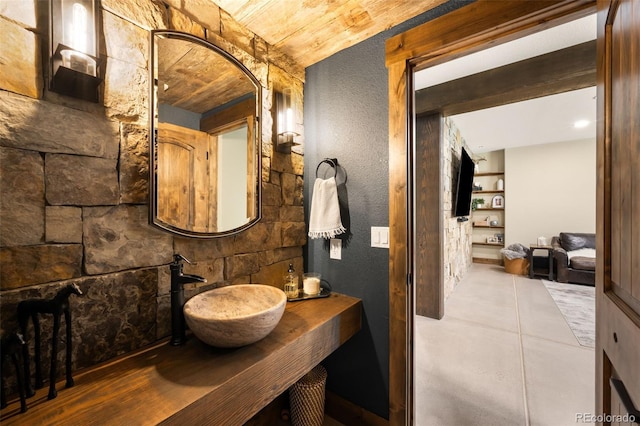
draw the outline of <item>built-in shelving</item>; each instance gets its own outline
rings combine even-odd
[[[478,190],[476,191],[472,191],[473,194],[483,194],[500,193],[504,193],[504,190]]]
[[[483,172],[479,173],[475,173],[474,176],[475,177],[486,177],[495,176],[504,175],[504,172]]]
[[[500,247],[504,247],[504,243],[498,243],[480,242],[473,242],[472,245],[477,246],[491,246]]]
[[[484,198],[486,207],[479,207],[474,210],[471,218],[473,230],[473,237],[472,246],[474,247],[473,260],[478,263],[500,263],[501,254],[497,251],[504,247],[505,217],[505,207],[492,207],[492,197],[499,195],[503,197],[505,193],[504,189],[496,189],[496,181],[503,178],[505,172],[502,171],[474,173],[474,182],[478,182],[478,186],[483,188],[472,191],[473,197],[478,198]],[[493,226],[484,221],[487,217],[490,220],[497,220],[500,225]],[[494,240],[497,234],[502,234],[501,242],[488,242],[485,240]],[[473,224],[474,221],[486,223],[477,225]]]

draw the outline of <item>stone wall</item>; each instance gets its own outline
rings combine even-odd
[[[101,49],[103,81],[98,104],[62,96],[46,90],[46,60],[41,60],[41,51],[46,51],[46,2],[35,0],[7,1],[0,4],[0,30],[4,36],[0,48],[0,236],[0,295],[2,328],[9,331],[16,327],[16,303],[29,298],[50,297],[68,283],[77,283],[85,295],[70,298],[73,317],[74,369],[87,367],[161,339],[170,333],[169,292],[169,266],[173,253],[180,253],[198,264],[185,266],[185,272],[205,276],[208,285],[188,291],[188,296],[205,289],[242,282],[261,283],[279,286],[290,262],[303,271],[302,246],[306,243],[303,201],[303,159],[301,146],[290,154],[274,153],[271,141],[271,92],[274,85],[293,87],[297,105],[302,105],[304,70],[249,31],[239,25],[209,0],[101,0]],[[234,236],[206,240],[177,237],[148,225],[149,29],[176,29],[203,37],[234,55],[252,71],[263,86],[262,147],[263,220],[252,228]],[[42,320],[45,340],[50,336],[51,318]],[[298,108],[298,131],[302,134],[302,108]],[[62,360],[64,344],[58,355]]]
[[[463,145],[469,154],[474,155],[465,142],[454,122],[448,116],[444,120],[444,150],[443,177],[444,191],[443,196],[444,204],[443,208],[444,222],[444,277],[445,299],[450,295],[472,264],[472,228],[471,221],[457,222],[457,218],[453,214],[453,206],[455,202],[455,187],[462,149]]]

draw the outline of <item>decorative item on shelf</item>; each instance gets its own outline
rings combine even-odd
[[[489,224],[489,217],[484,218],[486,219],[481,220],[477,220],[473,222],[473,225],[476,226],[488,226]]]
[[[501,195],[497,195],[492,198],[492,208],[504,208],[504,197]]]
[[[504,234],[500,233],[497,233],[493,235],[495,237],[497,242],[502,243],[504,239]]]
[[[498,178],[496,185],[496,189],[500,191],[504,190],[504,180],[500,178],[499,180]]]
[[[484,157],[474,155],[473,162],[475,165],[474,169],[476,174],[480,172],[480,167],[479,163],[483,161],[487,161],[488,160]]]
[[[296,109],[292,97],[292,93],[290,88],[286,88],[281,90],[274,90],[272,114],[273,114],[273,127],[274,143],[278,152],[289,153],[292,147],[300,144],[294,140],[300,134],[296,132],[295,119],[295,115]]]
[[[476,198],[472,199],[472,204],[471,206],[474,211],[478,209],[480,207],[484,206],[485,200],[482,198]]]
[[[65,95],[93,102],[98,102],[98,87],[101,82],[99,75],[99,69],[100,61],[98,57],[99,9],[96,0],[51,0],[49,11],[50,44],[49,55],[49,80],[50,90]]]
[[[499,242],[497,238],[495,236],[493,237],[487,237],[486,240],[487,243],[496,244]]]
[[[490,222],[490,226],[499,226],[499,224],[498,220],[491,220]]]
[[[475,191],[482,191],[483,188],[481,184],[477,182],[474,182],[473,185],[472,190]]]

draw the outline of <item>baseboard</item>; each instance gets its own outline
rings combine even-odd
[[[502,260],[500,259],[482,258],[478,258],[474,257],[473,259],[473,263],[486,264],[502,265]]]
[[[344,425],[355,426],[389,426],[389,421],[379,416],[364,409],[332,392],[326,391],[325,402],[325,410],[326,414]]]

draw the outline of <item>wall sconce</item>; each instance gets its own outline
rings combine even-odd
[[[98,103],[98,87],[101,82],[99,75],[98,42],[99,27],[98,12],[98,0],[50,0],[49,4],[50,30],[50,90],[62,94]]]
[[[276,150],[280,152],[287,153],[291,152],[291,147],[300,144],[294,140],[299,134],[295,132],[295,112],[292,101],[291,89],[284,89],[281,91],[274,91],[273,106],[273,133],[275,137]]]

